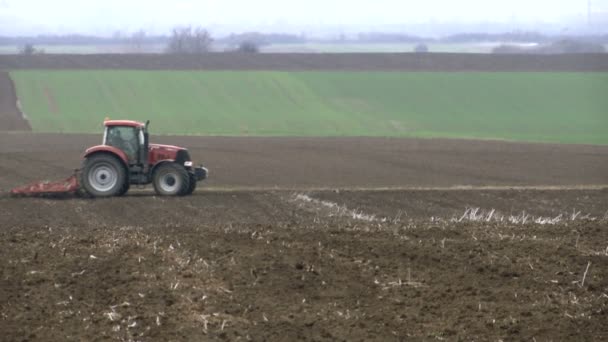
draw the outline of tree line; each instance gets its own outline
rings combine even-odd
[[[411,43],[416,44],[416,52],[425,52],[424,45],[430,43],[457,43],[500,42],[508,44],[495,52],[500,53],[517,53],[516,49],[508,45],[510,43],[525,43],[532,42],[545,45],[563,41],[580,42],[587,44],[608,44],[608,35],[568,36],[549,36],[534,32],[509,32],[497,34],[483,33],[463,33],[437,38],[433,38],[397,33],[370,32],[353,35],[338,34],[332,39],[308,38],[304,35],[250,32],[230,35],[216,39],[203,26],[183,26],[173,28],[169,35],[151,35],[142,29],[131,33],[117,32],[110,37],[103,37],[83,35],[40,35],[32,37],[12,37],[0,36],[0,45],[9,45],[18,46],[20,54],[39,54],[45,51],[35,46],[44,45],[122,45],[130,47],[130,52],[145,52],[145,47],[153,44],[164,46],[165,53],[174,54],[199,54],[211,52],[214,46],[223,46],[225,51],[232,51],[254,53],[259,51],[262,46],[273,44],[300,44],[310,42],[327,42],[335,44],[348,43]],[[550,52],[556,49],[545,49]]]
[[[148,35],[143,29],[129,34],[118,32],[109,37],[103,37],[83,35],[40,35],[31,37],[25,36],[9,37],[0,35],[0,45],[8,45],[19,46],[19,54],[42,54],[45,50],[35,47],[41,45],[49,45],[53,46],[66,45],[120,45],[129,46],[132,52],[143,52],[146,45],[165,45],[165,52],[171,54],[199,54],[211,52],[214,43],[219,43],[224,45],[228,51],[254,53],[259,51],[260,46],[274,44],[304,42],[303,38],[295,35],[283,34],[267,34],[254,32],[239,34],[232,34],[217,40],[213,38],[208,30],[200,26],[183,26],[172,28],[170,35]]]

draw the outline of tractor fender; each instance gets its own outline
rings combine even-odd
[[[128,170],[128,158],[126,154],[121,150],[117,148],[112,146],[103,145],[99,145],[87,149],[84,154],[83,158],[87,158],[94,154],[100,153],[104,153],[108,154],[113,155],[119,159],[123,164],[126,170]]]
[[[175,160],[170,159],[166,159],[164,160],[158,161],[157,163],[153,165],[152,169],[150,171],[150,175],[152,175],[153,176],[156,170],[162,165],[170,163],[175,163]]]

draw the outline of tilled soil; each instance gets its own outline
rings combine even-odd
[[[5,131],[30,131],[31,128],[27,120],[25,120],[21,112],[17,106],[17,98],[15,88],[12,80],[7,72],[0,71],[0,132]]]
[[[152,137],[153,142],[166,143],[188,147],[195,163],[202,163],[210,169],[211,176],[200,188],[254,188],[258,189],[279,188],[312,189],[317,188],[442,187],[493,186],[551,186],[608,185],[608,146],[536,144],[438,139],[358,138],[257,138],[235,137],[166,137]],[[66,178],[81,165],[82,153],[86,148],[100,143],[101,135],[73,135],[18,133],[0,133],[0,193],[27,182],[38,180],[58,180]]]
[[[438,140],[349,138],[344,139],[274,138],[163,137],[155,140],[190,147],[193,157],[211,168],[211,177],[193,196],[181,198],[156,197],[152,191],[133,189],[126,197],[96,200],[73,198],[0,198],[0,330],[5,341],[57,341],[338,340],[538,340],[568,340],[595,341],[608,339],[608,230],[607,151],[605,147]],[[0,133],[0,188],[6,189],[31,180],[63,178],[79,165],[82,149],[99,142],[100,136],[17,133]],[[444,189],[397,189],[437,186]],[[467,185],[497,186],[485,190]],[[538,189],[508,188],[514,184]]]
[[[143,55],[129,54],[113,55],[109,54],[97,55],[35,55],[31,56],[11,55],[0,55],[0,70],[31,69],[129,69],[152,70],[300,70],[398,71],[489,71],[583,71],[587,72],[608,71],[608,54],[538,55],[506,55],[439,53],[425,54],[403,53],[347,53],[325,54],[250,54],[228,53],[212,53],[203,55]]]
[[[469,141],[367,138],[231,138],[163,137],[154,140],[189,147],[193,158],[211,168],[211,179],[193,196],[182,198],[160,198],[147,191],[133,191],[125,197],[102,200],[35,198],[9,198],[0,194],[0,323],[1,341],[57,341],[342,340],[472,340],[535,341],[564,340],[596,341],[608,339],[608,190],[608,150],[604,147]],[[0,56],[0,69],[33,68],[68,68],[358,70],[589,70],[608,70],[605,56],[510,56],[320,55],[251,56],[217,54],[202,57],[130,56]],[[32,180],[65,178],[79,165],[82,149],[98,143],[101,136],[12,133],[0,133],[0,192]],[[418,187],[446,187],[442,190],[397,190]],[[500,190],[478,190],[469,186],[499,186]],[[506,189],[512,186],[533,186],[538,190]],[[0,109],[0,128],[9,125]],[[585,185],[598,190],[575,189]]]
[[[578,212],[601,218],[608,213],[608,187],[599,190],[527,189],[497,189],[489,190],[467,189],[423,190],[399,190],[355,191],[351,190],[319,191],[310,191],[305,193],[320,200],[339,203],[351,208],[356,208],[365,212],[372,212],[382,218],[392,219],[396,217],[417,219],[435,217],[452,217],[456,214],[463,214],[467,208],[479,208],[487,213],[493,209],[498,210],[503,214],[516,216],[526,213],[543,217],[570,216]]]
[[[0,199],[0,330],[5,341],[95,341],[285,340],[376,340],[380,341],[403,340],[565,340],[596,341],[608,339],[608,221],[600,208],[608,209],[607,191],[454,191],[450,193],[426,191],[380,192],[206,191],[187,198],[162,198],[141,194],[106,200]],[[468,204],[484,204],[483,210],[497,209],[495,214],[477,220],[474,215],[462,218]],[[524,207],[530,219],[524,223],[508,219]],[[541,224],[532,222],[549,213],[554,222]],[[552,211],[536,210],[538,202],[551,203]],[[388,216],[406,208],[408,213]]]

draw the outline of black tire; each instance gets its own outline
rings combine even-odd
[[[128,192],[130,188],[130,183],[126,181],[122,189],[118,192],[117,196],[123,196]]]
[[[189,175],[189,179],[190,183],[188,188],[184,195],[192,195],[193,193],[196,189],[197,185],[197,181],[193,173],[188,173]]]
[[[175,163],[167,163],[159,166],[155,171],[153,177],[153,185],[157,194],[163,196],[182,196],[186,194],[190,186],[190,181],[189,174],[185,168]]]
[[[126,171],[122,163],[116,157],[106,154],[97,154],[87,158],[84,162],[84,166],[80,176],[80,182],[84,190],[92,197],[110,197],[118,195],[123,188],[126,182]]]

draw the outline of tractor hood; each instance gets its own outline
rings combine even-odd
[[[149,149],[150,151],[155,150],[171,152],[172,151],[176,152],[179,150],[185,150],[185,148],[177,146],[172,145],[156,144],[150,143],[149,145]]]
[[[149,154],[148,159],[149,163],[153,165],[160,161],[165,160],[172,160],[181,163],[191,160],[187,150],[187,149],[178,146],[158,144],[149,144]]]

